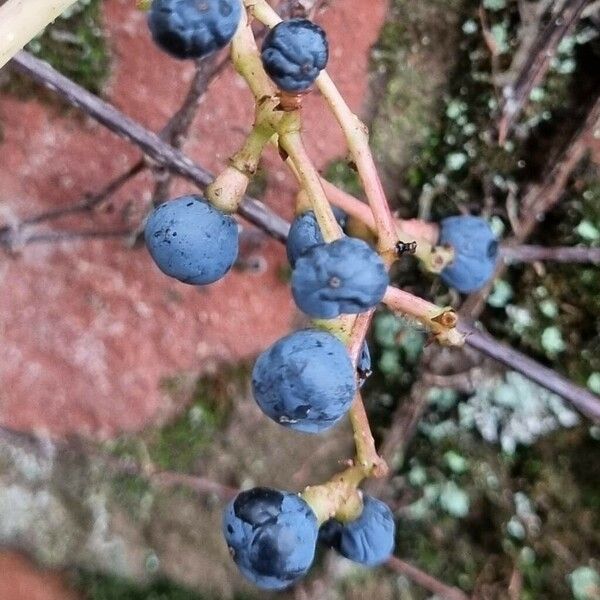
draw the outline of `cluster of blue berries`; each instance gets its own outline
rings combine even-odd
[[[292,585],[305,575],[314,560],[317,541],[336,550],[343,556],[355,562],[372,567],[384,563],[390,556],[394,548],[395,528],[393,516],[388,506],[371,496],[364,496],[362,512],[356,520],[348,523],[342,523],[334,519],[327,520],[319,529],[317,517],[306,501],[296,494],[267,488],[255,488],[240,493],[224,510],[222,525],[224,536],[233,558],[241,571],[249,581],[264,589],[280,590]]]
[[[371,567],[385,562],[393,552],[395,532],[393,515],[385,503],[364,495],[359,518],[347,523],[332,518],[321,525],[311,506],[298,494],[265,488],[256,488],[240,493],[223,511],[223,534],[236,564],[245,577],[263,589],[283,589],[293,584],[307,572],[313,561],[318,540],[351,560]],[[310,435],[330,429],[348,413],[357,391],[370,373],[371,362],[368,346],[364,345],[355,370],[345,345],[333,334],[317,329],[299,330],[275,342],[258,357],[252,373],[252,391],[259,408],[278,424]],[[389,282],[386,266],[375,250],[363,240],[346,236],[326,244],[314,213],[310,210],[294,219],[287,242],[287,254],[292,270],[292,293],[297,306],[310,317],[324,319],[369,311],[382,301]],[[199,196],[184,196],[159,205],[148,218],[144,235],[150,254],[162,272],[190,285],[206,285],[221,279],[230,270],[238,255],[238,228],[235,220]],[[226,46],[235,34],[242,16],[242,0],[153,0],[148,24],[155,42],[168,53],[180,59],[204,57]],[[265,38],[261,54],[265,70],[281,91],[296,95],[310,89],[328,61],[328,42],[322,29],[306,19],[294,19],[277,24]],[[454,248],[454,260],[441,274],[443,281],[465,293],[479,288],[493,275],[498,245],[487,223],[476,217],[451,217],[441,222],[439,243]],[[347,216],[339,210],[334,215],[343,229]]]

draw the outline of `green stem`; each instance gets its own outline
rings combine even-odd
[[[206,189],[206,195],[208,200],[221,211],[228,213],[236,212],[246,192],[248,185],[258,168],[261,156],[264,148],[274,134],[274,130],[266,123],[257,117],[257,121],[248,135],[241,149],[231,157],[229,166],[224,169]]]
[[[303,188],[306,192],[310,201],[325,242],[331,242],[342,237],[342,231],[337,222],[334,214],[323,189],[319,175],[305,149],[299,130],[299,115],[295,112],[286,114],[288,124],[296,122],[298,129],[294,128],[284,130],[283,126],[279,128],[279,145],[289,156],[294,165]]]

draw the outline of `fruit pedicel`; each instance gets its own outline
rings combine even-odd
[[[179,59],[201,59],[231,44],[231,61],[250,87],[256,102],[256,119],[247,141],[202,196],[184,196],[161,204],[148,216],[144,237],[151,257],[163,273],[189,285],[206,285],[225,277],[238,255],[238,227],[233,217],[266,145],[274,142],[299,183],[298,212],[287,239],[287,254],[292,270],[292,294],[298,307],[314,320],[310,328],[286,335],[257,357],[252,376],[253,397],[265,415],[285,427],[309,434],[323,434],[348,414],[355,434],[356,457],[347,468],[324,483],[307,487],[301,494],[260,487],[241,492],[223,511],[223,534],[235,562],[246,579],[263,589],[284,589],[301,579],[310,569],[318,540],[347,558],[367,566],[381,565],[392,555],[396,525],[390,507],[359,490],[364,478],[385,476],[388,467],[377,454],[359,390],[370,373],[370,356],[365,340],[374,308],[382,301],[428,325],[441,343],[461,343],[451,309],[441,309],[389,285],[388,269],[405,247],[405,229],[389,212],[368,146],[368,136],[358,118],[352,114],[324,69],[330,53],[325,31],[307,19],[281,20],[264,0],[153,0],[147,21],[154,41],[162,50]],[[487,223],[479,217],[449,217],[440,223],[438,240],[411,238],[426,269],[440,273],[444,282],[462,292],[477,290],[493,276],[498,246]],[[304,94],[317,85],[343,130],[367,196],[368,207],[321,180],[303,146],[299,105],[292,108],[280,100],[286,94]],[[343,196],[349,213],[366,215],[366,225],[371,229],[377,244],[343,234],[349,214],[332,206],[325,190],[333,196]],[[249,22],[254,18],[271,28],[259,51]]]

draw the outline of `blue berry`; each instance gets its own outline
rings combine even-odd
[[[385,265],[377,253],[365,242],[356,238],[342,238],[331,243],[318,245],[311,248],[298,258],[292,276],[292,293],[299,308],[308,315],[319,318],[334,318],[344,313],[353,314],[363,312],[375,306],[383,299],[389,280]]]
[[[238,228],[236,222],[231,216],[224,214],[203,199],[197,196],[185,196],[160,204],[148,218],[145,229],[145,239],[148,250],[157,265],[164,273],[185,283],[196,285],[209,284],[223,277],[229,270],[235,261],[238,253]]]
[[[444,269],[440,276],[447,285],[456,288],[459,292],[468,293],[481,289],[492,277],[495,269],[498,251],[498,243],[488,223],[483,218],[472,216],[454,216],[443,219],[440,224],[440,233],[439,244],[452,246],[454,250],[454,261]]]
[[[363,499],[363,510],[357,520],[344,524],[332,519],[324,523],[319,533],[319,541],[337,550],[342,556],[359,563],[369,566],[375,566],[383,563],[390,557],[394,549],[395,525],[392,512],[386,504],[375,498],[365,495]]]
[[[240,20],[242,7],[240,0],[153,0],[148,19],[149,28],[156,44],[169,54],[181,59],[204,57],[226,46],[231,40],[237,29]]]
[[[267,73],[280,89],[289,92],[302,92],[307,90],[314,82],[322,69],[326,66],[328,59],[328,44],[325,32],[317,25],[306,19],[294,19],[281,22],[270,31],[263,42],[261,55],[264,67]]]
[[[293,268],[298,257],[314,246],[324,243],[324,239],[316,219],[315,213],[310,210],[296,217],[292,222],[286,243],[286,248],[288,260],[290,264]],[[337,221],[343,229],[347,220],[347,214],[337,207],[333,207],[333,212]]]
[[[264,589],[282,589],[291,585],[305,574],[313,562],[318,532],[318,524],[316,516],[308,504],[297,494],[265,488],[255,488],[241,493],[225,508],[222,527],[225,539],[234,560],[245,577],[254,584]]]
[[[293,333],[279,340],[260,355],[254,366],[252,380],[254,397],[261,410],[273,420],[287,427],[303,432],[316,433],[329,429],[344,416],[351,406],[356,390],[355,373],[345,346],[333,334],[316,330],[301,330]]]

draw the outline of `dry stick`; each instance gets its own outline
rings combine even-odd
[[[541,30],[532,45],[526,62],[513,84],[505,87],[503,91],[504,98],[501,108],[501,113],[498,126],[499,134],[499,143],[504,144],[507,136],[529,99],[532,89],[539,84],[544,77],[560,42],[570,31],[578,21],[589,0],[568,0],[543,30]]]
[[[178,110],[171,118],[160,134],[161,138],[177,149],[181,148],[194,119],[201,99],[210,84],[229,62],[228,57],[223,58],[219,63],[214,54],[205,59],[197,61],[194,76],[185,99]],[[158,177],[152,197],[152,205],[156,205],[165,199],[169,194],[173,176],[172,172],[167,170],[163,178]]]
[[[392,557],[387,561],[386,565],[392,570],[409,578],[421,586],[445,600],[470,600],[470,597],[457,588],[445,585],[431,575],[396,557]]]
[[[591,263],[596,264],[600,263],[600,247],[545,247],[533,245],[522,245],[518,246],[502,246],[500,253],[502,258],[511,262],[531,262],[542,261],[566,263]]]
[[[114,193],[123,185],[145,168],[145,162],[142,160],[110,182],[99,192],[80,201],[68,206],[42,212],[34,216],[24,219],[19,222],[17,229],[21,226],[26,225],[33,225],[61,218],[68,215],[84,211],[90,210]],[[13,228],[9,226],[0,227],[0,243],[6,243],[11,244],[10,239],[18,232]],[[28,243],[35,236],[25,236],[25,243]]]
[[[193,120],[200,99],[210,84],[222,71],[228,62],[226,58],[217,63],[211,59],[199,62],[198,66],[188,92],[181,106],[159,133],[159,137],[175,147],[179,148]],[[46,211],[21,221],[19,225],[33,225],[61,218],[68,215],[91,210],[100,204],[115,193],[131,179],[148,167],[147,160],[143,157],[128,169],[113,179],[100,191],[72,205]],[[169,176],[165,179],[157,182],[153,196],[153,204],[168,193],[172,175],[169,169]],[[0,227],[0,243],[10,243],[12,235],[10,226]],[[25,243],[36,240],[36,236],[25,237]]]
[[[49,65],[26,52],[20,52],[13,59],[11,64],[18,70],[55,92],[71,104],[80,108],[87,114],[121,137],[128,140],[138,147],[150,158],[157,163],[192,181],[202,188],[208,185],[214,180],[214,176],[208,171],[193,163],[188,157],[165,142],[158,136],[123,114],[119,110],[90,93],[59,73]],[[290,224],[273,213],[261,202],[246,195],[239,211],[240,215],[256,225],[275,238],[282,241],[286,239]]]
[[[92,231],[54,231],[31,234],[31,235],[16,233],[14,236],[10,230],[8,235],[0,235],[0,244],[6,244],[11,248],[18,249],[20,245],[36,243],[52,243],[90,239],[124,238],[131,233],[129,230],[110,230],[106,231],[100,230],[94,230]]]
[[[214,179],[209,172],[196,165],[187,157],[164,142],[156,135],[148,131],[113,107],[102,101],[57,72],[47,64],[22,51],[12,60],[16,67],[37,81],[53,90],[70,103],[79,107],[112,131],[129,140],[154,160],[202,187],[207,185]],[[290,224],[274,214],[261,202],[246,196],[239,211],[242,216],[273,237],[281,241],[286,239]],[[557,374],[556,379],[549,381],[540,381],[541,385],[569,400],[579,394],[583,389]],[[521,361],[513,368],[531,379],[540,379],[537,375],[543,367],[536,362]],[[600,399],[594,396],[594,403],[600,405]],[[582,155],[572,149],[569,154]],[[596,107],[600,113],[600,101]],[[468,336],[465,343],[470,344]],[[560,388],[555,388],[560,381]],[[559,179],[565,178],[563,173]],[[494,340],[494,345],[500,344]],[[590,114],[595,114],[595,109]]]
[[[600,421],[600,398],[584,388],[576,386],[550,368],[545,367],[518,351],[505,344],[500,343],[488,334],[479,330],[467,323],[461,322],[459,327],[467,336],[468,344],[512,369],[527,373],[528,378],[568,400],[582,413],[593,420]]]

